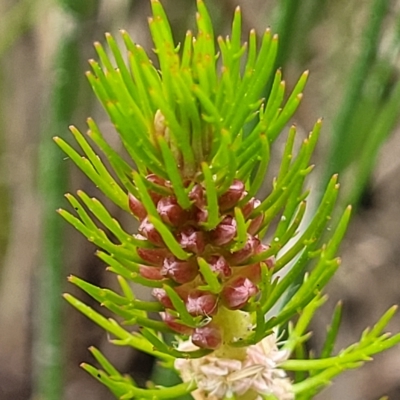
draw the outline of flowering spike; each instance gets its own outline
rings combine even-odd
[[[224,399],[228,398],[293,400],[297,396],[311,399],[337,373],[369,360],[372,355],[399,342],[400,336],[381,333],[395,312],[394,307],[370,330],[364,332],[359,342],[336,355],[331,354],[339,326],[340,310],[336,311],[320,359],[302,359],[304,342],[310,337],[307,328],[315,312],[327,298],[320,293],[341,264],[335,254],[349,222],[350,211],[348,207],[328,238],[327,232],[338,193],[337,176],[332,177],[315,212],[308,212],[307,223],[304,219],[309,191],[303,189],[305,178],[313,170],[309,163],[321,129],[321,120],[317,121],[311,133],[299,146],[295,145],[296,127],[290,127],[278,174],[265,198],[259,194],[269,165],[271,146],[300,104],[309,72],[304,72],[288,97],[281,69],[274,71],[279,40],[268,28],[258,42],[256,32],[250,31],[248,43],[242,43],[242,21],[240,8],[235,9],[231,36],[217,38],[218,50],[210,16],[203,1],[197,0],[197,32],[187,32],[182,48],[175,45],[170,24],[159,0],[151,0],[152,15],[149,24],[157,60],[154,64],[143,48],[133,42],[126,31],[120,31],[128,54],[126,58],[111,34],[106,34],[107,49],[97,42],[95,46],[100,62],[90,60],[89,82],[115,127],[131,162],[126,161],[108,144],[93,120],[88,119],[89,137],[104,155],[100,158],[80,131],[72,127],[71,132],[80,150],[57,138],[56,142],[62,149],[109,199],[140,222],[136,232],[126,232],[100,201],[79,191],[77,197],[65,195],[76,214],[60,209],[59,214],[102,250],[96,253],[118,277],[120,293],[93,285],[75,277],[68,279],[117,316],[118,321],[106,318],[70,295],[64,295],[67,301],[112,335],[114,344],[133,347],[152,355],[180,373],[183,383],[177,386],[140,389],[128,377],[122,376],[97,350],[91,350],[104,372],[85,364],[83,368],[107,386],[119,398],[175,399],[190,392],[194,398]],[[138,299],[130,289],[131,282],[152,288],[153,302]],[[298,381],[292,383],[284,370],[300,371]],[[176,333],[176,340],[172,345],[165,342],[162,333]],[[279,343],[276,331],[286,332],[285,342]],[[124,325],[138,324],[140,331],[125,330]],[[264,100],[265,88],[270,80],[272,87]],[[151,315],[160,312],[161,321]]]

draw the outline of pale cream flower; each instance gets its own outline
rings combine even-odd
[[[198,389],[192,394],[196,400],[206,399],[211,400],[219,400],[235,396],[239,397],[251,393],[255,393],[254,400],[262,399],[260,395],[273,395],[279,400],[294,400],[294,396],[291,383],[284,370],[279,369],[279,364],[286,360],[289,355],[287,351],[279,350],[277,343],[277,338],[275,334],[271,334],[260,342],[247,348],[245,358],[241,360],[222,358],[218,358],[215,353],[198,359],[177,359],[174,366],[180,373],[183,381],[195,381]],[[186,351],[195,350],[197,346],[188,341],[180,343],[179,348]]]

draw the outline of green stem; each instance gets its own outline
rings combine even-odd
[[[342,107],[339,112],[333,129],[332,146],[332,150],[329,156],[329,162],[325,172],[325,180],[328,180],[332,174],[341,172],[345,166],[346,161],[343,156],[349,152],[345,149],[352,146],[352,134],[348,130],[359,102],[360,97],[368,74],[375,60],[378,48],[381,28],[390,3],[390,0],[375,0],[371,8],[371,13],[364,36],[363,47],[358,59],[355,64],[348,82],[347,91],[342,102]]]
[[[39,0],[22,0],[17,2],[6,14],[2,16],[2,22],[0,25],[0,58],[13,44],[17,39],[35,23],[39,20],[37,11]]]
[[[39,288],[34,349],[34,398],[42,400],[61,399],[63,386],[63,332],[62,315],[63,301],[61,296],[64,279],[63,247],[65,242],[63,233],[65,228],[63,221],[55,211],[59,204],[60,199],[67,190],[67,165],[60,150],[52,141],[53,136],[67,131],[67,126],[71,121],[75,110],[78,104],[78,93],[77,82],[82,80],[80,51],[82,36],[81,24],[75,11],[71,15],[76,20],[73,29],[65,31],[59,43],[59,49],[55,56],[55,80],[50,98],[49,110],[46,116],[46,126],[41,137],[39,175],[39,189],[44,207],[43,220],[42,264],[38,272]]]
[[[279,3],[280,5],[280,17],[278,22],[279,48],[277,58],[275,64],[277,68],[281,68],[287,61],[291,53],[291,48],[295,35],[297,22],[298,12],[301,8],[301,2],[297,0],[286,0]]]

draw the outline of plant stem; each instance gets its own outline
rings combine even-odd
[[[42,249],[43,259],[37,275],[39,291],[37,298],[38,305],[36,319],[34,351],[34,391],[33,398],[40,400],[53,400],[62,398],[63,380],[63,331],[62,317],[63,301],[61,296],[64,279],[63,249],[64,245],[64,223],[55,211],[59,204],[59,199],[66,192],[68,176],[67,165],[59,148],[53,143],[52,138],[55,134],[62,136],[71,121],[78,104],[78,92],[77,83],[82,81],[80,48],[82,39],[82,25],[75,10],[71,15],[75,21],[72,29],[66,29],[60,41],[55,58],[55,65],[54,69],[56,78],[52,90],[46,124],[41,138],[39,174],[39,188],[42,199],[43,209],[43,236]]]
[[[333,130],[332,144],[327,167],[325,173],[325,182],[335,173],[339,173],[344,169],[346,161],[342,155],[348,154],[347,148],[353,145],[351,133],[347,128],[350,126],[360,98],[366,78],[375,60],[378,48],[381,28],[390,3],[389,0],[375,0],[371,8],[371,13],[364,36],[363,45],[360,55],[353,68],[347,87],[348,89],[342,102],[342,107],[339,111]]]

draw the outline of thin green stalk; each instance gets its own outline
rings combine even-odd
[[[332,174],[341,172],[345,166],[346,160],[343,155],[347,153],[346,148],[353,145],[351,133],[348,128],[350,126],[357,108],[362,91],[368,74],[375,60],[378,48],[381,30],[384,19],[387,13],[390,2],[389,0],[374,0],[371,9],[370,17],[364,34],[363,47],[353,69],[347,85],[348,90],[346,92],[333,129],[333,133],[331,151],[329,155],[328,165],[325,172],[325,182],[329,179]]]
[[[0,27],[0,58],[4,54],[21,35],[33,25],[38,18],[35,12],[40,2],[39,0],[22,0],[15,3],[9,11],[2,16]]]
[[[287,61],[291,53],[293,40],[295,36],[296,29],[298,17],[298,13],[302,6],[302,2],[295,0],[286,0],[279,3],[279,12],[280,16],[278,22],[279,49],[275,65],[278,68],[283,67]]]
[[[80,47],[83,24],[79,23],[78,15],[75,11],[71,13],[76,22],[74,28],[63,35],[58,47],[59,49],[55,56],[55,63],[56,79],[52,88],[49,105],[49,111],[45,114],[46,125],[42,134],[40,147],[39,186],[43,206],[43,236],[42,249],[43,259],[37,275],[39,291],[37,300],[38,304],[36,319],[34,353],[34,398],[42,400],[62,399],[64,359],[63,349],[62,320],[63,301],[61,296],[65,273],[64,269],[62,251],[64,243],[64,231],[65,227],[62,220],[55,211],[59,204],[60,197],[66,192],[68,175],[67,166],[60,150],[51,139],[56,133],[62,136],[71,120],[78,103],[78,93],[77,84],[81,79],[81,64]]]

